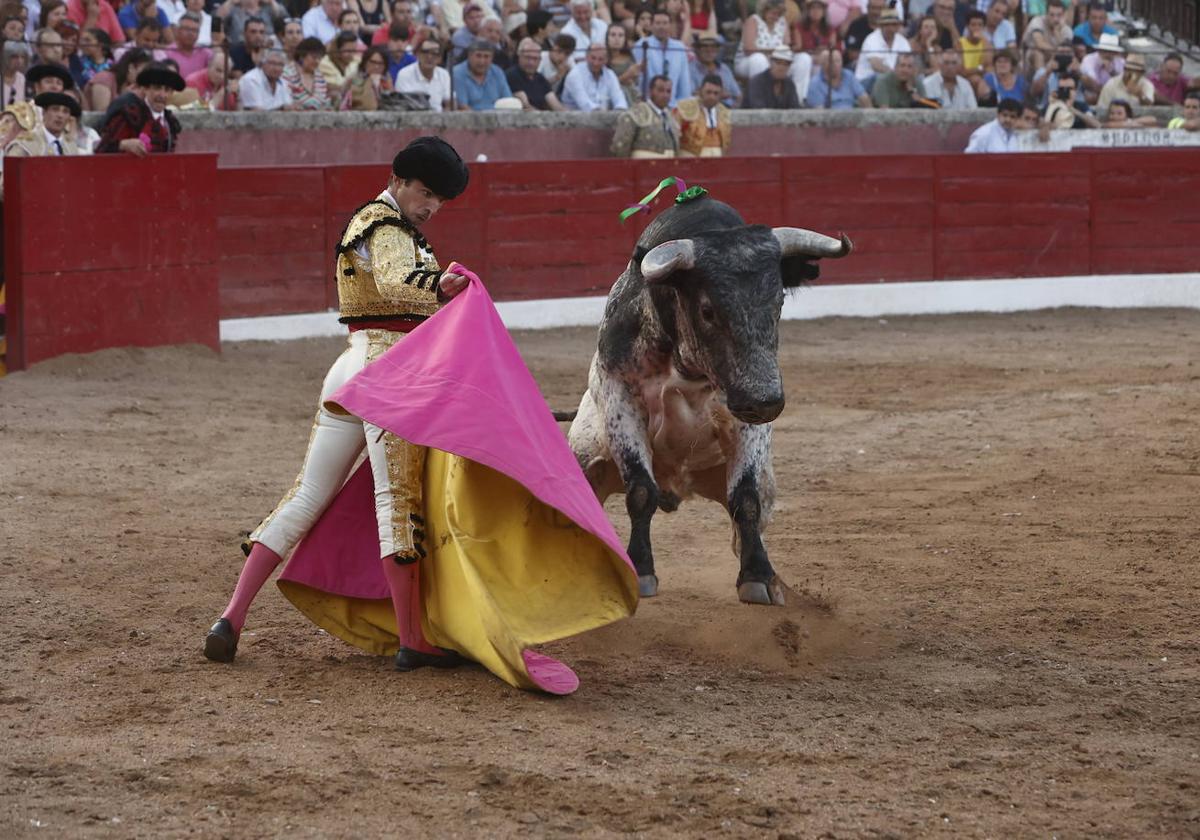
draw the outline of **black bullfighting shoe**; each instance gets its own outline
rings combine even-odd
[[[469,661],[455,651],[438,648],[443,652],[439,654],[431,654],[401,646],[395,656],[394,663],[396,670],[406,672],[425,666],[447,669],[458,667]]]
[[[237,649],[239,634],[235,633],[229,620],[221,617],[210,629],[206,637],[204,649],[204,656],[211,661],[227,663],[234,661]]]

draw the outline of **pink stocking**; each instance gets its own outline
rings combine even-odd
[[[430,654],[441,654],[442,651],[426,642],[421,629],[421,614],[419,564],[414,562],[402,565],[396,563],[393,554],[382,558],[383,570],[391,591],[396,618],[399,642],[402,647]]]
[[[277,566],[282,562],[282,558],[265,545],[255,542],[237,582],[231,601],[221,616],[228,619],[236,633],[240,633],[244,625],[251,603]]]

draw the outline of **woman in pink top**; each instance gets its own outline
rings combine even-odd
[[[107,33],[114,44],[121,44],[128,40],[120,24],[116,13],[111,4],[106,0],[67,0],[67,18],[79,25],[81,29],[94,28],[102,29]]]

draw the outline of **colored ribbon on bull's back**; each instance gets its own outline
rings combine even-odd
[[[429,450],[425,470],[426,556],[421,563],[424,634],[432,643],[461,652],[516,687],[571,693],[579,682],[568,667],[531,650],[532,646],[574,635],[632,615],[637,603],[637,575],[482,284],[473,275],[466,290],[339,390],[332,404]],[[278,582],[282,592],[308,617],[335,636],[377,655],[396,651],[395,622],[380,564],[370,467],[364,463],[294,553]]]

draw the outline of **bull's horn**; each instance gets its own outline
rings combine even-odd
[[[691,239],[678,239],[665,242],[655,247],[645,254],[641,262],[641,271],[644,279],[648,284],[660,281],[676,271],[691,269],[695,264],[694,246]]]
[[[775,227],[773,232],[781,247],[784,257],[793,256],[803,256],[817,258],[838,258],[846,256],[852,252],[852,243],[844,233],[837,239],[800,228],[788,227]]]

